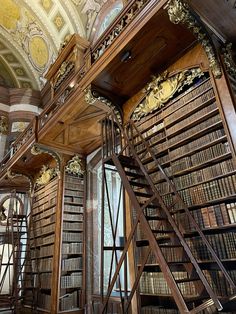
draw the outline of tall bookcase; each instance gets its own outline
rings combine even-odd
[[[206,235],[208,240],[219,257],[223,262],[234,282],[236,282],[236,233],[236,168],[222,112],[211,78],[206,72],[204,77],[196,79],[188,89],[182,92],[163,107],[148,115],[136,123],[139,129],[155,153],[156,157],[166,173],[175,185],[179,193],[190,210],[194,218]],[[142,274],[139,285],[141,313],[178,313],[171,296],[171,292],[167,285],[154,256],[151,254]],[[183,209],[176,205],[171,213],[179,223],[179,228],[183,231],[187,242],[201,266],[205,275],[213,289],[223,302],[225,297],[233,294],[232,290],[225,281],[220,271],[212,261],[208,251],[188,219]],[[173,197],[168,185],[162,178],[160,171],[156,171],[155,164],[145,156],[145,164],[155,185],[162,195],[166,205],[173,203]],[[167,260],[171,261],[175,260],[174,268],[176,279],[184,278],[183,270],[178,265],[178,261],[183,262],[183,252],[177,247],[172,247],[167,249],[165,256]],[[182,282],[180,286],[183,295],[189,302],[193,302],[196,294],[194,283]],[[140,265],[146,249],[141,244],[145,238],[140,229],[137,236],[137,264]],[[148,208],[148,212],[150,228],[156,233],[157,240],[165,243],[165,234],[155,229],[157,225],[155,218],[151,219],[152,213],[152,208]],[[145,146],[137,141],[135,146],[140,158],[145,151]]]
[[[38,187],[34,192],[30,226],[30,254],[26,255],[31,259],[31,264],[25,269],[24,302],[24,308],[32,308],[32,299],[34,300],[34,309],[36,308],[39,313],[83,313],[85,295],[84,294],[85,281],[84,260],[85,256],[84,235],[84,178],[66,173],[65,176],[57,176],[45,185]],[[27,300],[31,300],[28,304]]]
[[[64,208],[63,212],[62,235],[61,264],[60,296],[59,309],[62,312],[70,311],[74,310],[76,313],[83,308],[84,302],[84,294],[82,288],[84,285],[84,275],[85,277],[84,268],[84,232],[84,179],[80,177],[69,174],[65,174],[64,191]]]
[[[32,275],[26,273],[26,279],[28,275],[29,280],[26,281],[25,292],[25,298],[29,292],[34,294],[33,298],[37,304],[39,310],[50,312],[52,288],[53,272],[54,245],[55,239],[56,206],[57,200],[58,177],[56,177],[46,185],[39,187],[35,190],[31,214],[30,231],[30,247],[31,269],[28,271],[33,273],[34,279],[32,283]]]

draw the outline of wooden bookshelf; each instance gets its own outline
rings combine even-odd
[[[45,185],[37,187],[34,193],[32,204],[30,230],[30,251],[31,267],[26,270],[26,278],[24,296],[25,300],[27,300],[27,296],[33,294],[33,299],[37,304],[38,312],[50,312],[51,306],[51,299],[53,282],[53,266],[54,252],[56,212],[57,197],[58,179],[57,177]],[[27,301],[25,301],[24,305],[27,309]],[[30,278],[27,280],[27,276]]]
[[[220,104],[218,102],[211,80],[206,72],[204,77],[195,81],[190,87],[157,111],[142,118],[136,123],[139,130],[152,149],[157,159],[175,186],[194,218],[205,234],[207,239],[219,257],[225,264],[233,281],[236,282],[236,268],[233,262],[236,258],[236,228],[236,168],[231,149],[231,144],[224,127],[225,123]],[[171,299],[171,292],[156,262],[155,256],[151,252],[141,277],[139,285],[141,313],[179,313],[174,305],[170,308],[170,302],[165,300]],[[189,220],[183,209],[176,205],[171,213],[178,226],[182,230],[187,243],[203,270],[204,274],[215,293],[222,299],[234,293],[224,279],[219,269],[214,268],[211,256]],[[164,247],[168,238],[164,231],[160,230],[155,219],[155,210],[150,206],[146,211],[146,216],[166,259],[174,270],[173,274],[185,300],[198,294],[195,290],[196,286],[192,283],[182,279],[188,276],[180,266],[183,261],[183,249],[176,245]],[[153,160],[145,151],[145,146],[138,139],[135,143],[135,147],[153,182],[163,197],[164,202],[168,207],[173,201],[173,194],[168,183],[163,180],[162,174]],[[136,237],[136,261],[139,266],[145,255],[148,244],[142,231],[138,229]]]
[[[69,174],[65,174],[64,191],[64,207],[62,219],[62,238],[61,261],[60,297],[59,298],[59,311],[63,313],[68,313],[82,311],[84,304],[83,297],[84,275],[84,199],[84,179]]]

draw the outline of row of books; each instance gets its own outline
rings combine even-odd
[[[51,245],[39,247],[38,249],[31,248],[31,258],[37,258],[42,257],[53,256],[54,248],[54,244],[51,244]]]
[[[33,200],[33,204],[40,201],[41,199],[41,201],[46,197],[50,195],[50,194],[55,192],[57,189],[57,180],[55,180],[50,183],[44,188],[39,191],[34,193]]]
[[[171,291],[167,284],[167,283],[162,272],[143,272],[140,281],[140,292],[145,294],[164,295],[171,295]],[[221,296],[228,296],[233,295],[234,292],[232,287],[228,283],[225,278],[222,272],[218,270],[203,270],[204,275],[216,295]],[[199,291],[197,290],[197,286],[194,281],[188,281],[184,282],[179,282],[178,285],[184,297],[193,297],[199,295]],[[184,280],[189,278],[187,272],[183,271],[177,272],[172,272],[173,277],[177,280]],[[236,277],[236,270],[232,270],[227,272],[235,283]]]
[[[69,187],[68,184],[74,184],[76,185],[76,189],[79,184],[83,189],[83,186],[84,182],[82,178],[78,178],[78,176],[68,175],[67,174],[65,178],[65,182],[66,186],[64,187]]]
[[[65,193],[63,193],[67,196],[84,197],[83,196],[83,191],[75,190],[73,190],[65,189]]]
[[[203,229],[210,228],[232,224],[236,223],[236,205],[235,201],[230,203],[222,203],[198,209],[191,211],[191,214],[199,226]],[[195,229],[193,224],[185,213],[178,213],[173,215],[173,217],[177,223],[183,227],[185,231],[190,231]]]
[[[43,218],[39,220],[35,220],[33,223],[33,226],[34,230],[39,229],[37,228],[41,228],[49,224],[50,224],[54,223],[56,218],[55,213],[55,206],[54,208],[54,213],[48,216],[45,216],[48,218]]]
[[[84,209],[83,210],[83,206],[74,205],[70,204],[64,204],[64,213],[65,211],[68,212],[79,213],[83,213]]]
[[[39,259],[33,260],[31,261],[32,269],[33,272],[43,272],[52,271],[52,267],[53,259],[51,256],[51,258],[43,259]]]
[[[70,230],[79,231],[83,230],[83,223],[81,222],[73,222],[63,221],[63,230]]]
[[[229,232],[227,233],[216,234],[210,235],[206,235],[207,240],[208,240],[215,252],[221,260],[222,259],[235,259],[236,257],[236,234],[233,232]],[[197,259],[201,261],[212,260],[211,254],[203,243],[201,238],[199,237],[195,237],[190,239],[185,239],[188,244],[192,252]]]
[[[141,314],[179,314],[179,311],[175,309],[170,309],[157,306],[143,306],[141,310]]]
[[[222,271],[216,270],[203,270],[203,272],[208,282],[217,296],[231,296],[234,294],[234,290],[233,289],[226,280],[224,275],[223,275]],[[236,270],[229,270],[228,273],[234,283],[236,282]]]
[[[30,238],[33,239],[35,237],[42,236],[43,234],[43,236],[49,233],[51,233],[55,231],[55,223],[48,225],[37,228],[38,229],[31,228],[30,233]]]
[[[216,103],[215,102],[211,104],[210,104],[207,106],[188,116],[172,126],[166,129],[166,135],[169,136],[170,136],[180,130],[192,125],[193,122],[203,117],[209,113],[217,109]]]
[[[33,222],[38,220],[43,219],[55,213],[56,209],[56,207],[54,206],[49,208],[48,208],[44,210],[45,211],[39,213],[32,216],[32,220]]]
[[[140,293],[148,294],[163,295],[171,295],[171,291],[166,281],[162,272],[143,272],[141,277],[140,280]],[[191,282],[182,282],[178,284],[179,289],[180,289],[184,297],[189,296],[193,297],[198,295],[198,292],[194,282],[189,281]],[[188,278],[187,272],[173,272],[172,274],[176,280],[179,279],[183,279]]]
[[[44,204],[35,206],[33,206],[33,210],[32,214],[34,215],[44,211],[48,209],[56,204],[57,196],[50,198],[48,196],[48,200],[46,200]]]
[[[40,308],[47,309],[45,310],[50,310],[51,302],[51,295],[40,292],[38,292],[38,295],[34,298],[39,302],[37,302]]]
[[[74,258],[62,259],[61,265],[62,269],[62,271],[70,271],[81,270],[82,268],[82,261],[83,263],[82,257],[78,257]]]
[[[165,116],[178,109],[185,104],[190,101],[197,97],[212,87],[211,83],[209,79],[208,79],[196,86],[191,88],[184,93],[176,99],[175,99],[172,101],[171,101],[169,106],[164,108],[164,114]]]
[[[77,288],[82,287],[82,273],[75,272],[77,273],[71,273],[70,275],[62,276],[61,277],[61,289],[73,288]]]
[[[209,128],[213,125],[215,125],[219,123],[221,123],[221,118],[219,114],[217,114],[213,116],[209,118],[208,118],[202,122],[200,122],[194,126],[190,128],[185,131],[183,131],[177,135],[170,138],[168,138],[168,146],[170,147],[183,140],[189,139],[196,136],[196,134],[201,134],[202,130]]]
[[[213,131],[205,135],[190,142],[175,149],[170,151],[169,154],[170,159],[173,159],[178,157],[184,154],[189,154],[191,151],[208,144],[211,143],[216,140],[225,136],[225,133],[223,128],[220,128],[220,129]]]
[[[200,169],[197,171],[191,172],[191,173],[174,178],[174,183],[177,189],[181,189],[191,185],[197,184],[214,178],[215,177],[220,176],[226,174],[235,170],[235,168],[232,159],[229,159],[224,161],[205,168],[204,169]]]
[[[83,221],[83,214],[76,214],[64,213],[63,218],[63,220],[72,221],[76,221],[74,222],[79,221]]]
[[[65,189],[68,190],[68,189],[75,190],[83,191],[84,189],[84,184],[83,180],[78,180],[78,179],[77,177],[75,181],[74,178],[72,182],[71,182],[67,180],[67,176],[66,178],[65,185]]]
[[[184,202],[189,206],[193,205],[206,203],[213,200],[235,195],[236,191],[236,175],[229,175],[229,176],[212,181],[195,186],[189,188],[184,190],[180,190],[179,193]],[[171,201],[166,198],[167,204],[168,206]],[[171,200],[171,195],[170,194],[170,198]]]
[[[60,297],[60,302],[59,307],[61,311],[63,311],[75,309],[79,307],[79,298],[78,293],[77,291],[73,291],[75,292],[65,294]]]
[[[199,117],[194,113],[189,117],[189,116],[193,110],[196,111],[198,107],[200,108],[205,104],[204,108],[208,108],[208,110],[207,111],[197,110],[200,114],[200,116],[205,113],[207,113],[215,108],[216,108],[216,103],[214,103],[214,106],[210,105],[211,109],[207,107],[206,103],[210,100],[212,101],[215,100],[215,97],[213,89],[211,89],[202,94],[197,98],[196,98],[191,102],[190,102],[186,105],[181,107],[179,110],[175,111],[170,115],[165,118],[164,119],[165,126],[167,126],[171,123],[175,122],[178,118],[178,121],[181,117],[185,117],[187,113],[189,115],[187,116],[193,120],[194,120]],[[179,121],[178,125],[183,123],[181,122],[186,120],[186,124],[188,124],[190,120],[188,118],[186,119],[182,118],[180,123]]]
[[[63,232],[62,239],[63,242],[82,242],[83,240],[83,234],[78,232],[77,233],[75,232]]]
[[[210,160],[218,157],[225,154],[230,153],[230,148],[228,142],[223,142],[225,143],[219,143],[215,145],[189,156],[184,157],[178,160],[173,162],[172,165],[173,174],[177,174],[179,172],[189,168],[192,167],[208,162]]]
[[[42,237],[44,236],[35,238],[32,237],[31,241],[30,242],[31,246],[34,247],[40,246],[42,245],[54,243],[55,239],[55,234],[52,234],[44,237]]]
[[[71,243],[62,243],[62,254],[69,254],[67,255],[74,254],[82,254],[83,252],[83,243],[79,242],[73,243],[73,242]]]
[[[47,184],[47,185],[42,186],[38,186],[36,190],[34,192],[34,198],[35,196],[38,197],[39,195],[43,195],[47,193],[48,194],[50,193],[50,189],[54,189],[58,182],[58,178],[56,177],[48,183]]]
[[[154,135],[152,134],[155,133],[163,129],[164,127],[164,122],[159,122],[161,123],[154,124],[152,128],[149,129],[145,132],[141,134],[143,135],[141,136],[146,137]],[[158,132],[158,137],[160,137],[160,134],[163,134],[163,132],[159,133]],[[139,140],[141,139],[138,137],[134,139]]]
[[[40,206],[45,204],[50,203],[50,200],[57,196],[57,190],[54,191],[50,193],[46,196],[41,199],[40,199],[37,201],[33,202],[33,209],[40,207]]]
[[[75,203],[79,204],[83,204],[83,197],[71,196],[64,196],[64,202]]]

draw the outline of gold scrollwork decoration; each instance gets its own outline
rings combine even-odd
[[[60,172],[61,166],[61,159],[60,155],[56,152],[40,144],[36,143],[31,148],[31,154],[35,155],[39,155],[40,154],[45,153],[52,156],[54,160],[55,160],[57,165],[55,169],[56,169],[56,172],[59,178],[60,176],[61,170]]]
[[[71,160],[69,160],[65,168],[65,170],[67,173],[79,176],[83,176],[85,172],[85,169],[84,164],[82,159],[79,155],[75,155]]]
[[[224,63],[226,67],[226,69],[230,76],[232,76],[235,80],[236,78],[236,64],[234,60],[233,61],[232,48],[232,43],[228,43],[224,49],[223,47],[223,57]]]
[[[40,186],[48,184],[52,178],[54,178],[57,174],[57,169],[55,168],[50,168],[49,166],[43,165],[42,169],[41,169],[39,177],[36,180],[36,186]]]
[[[175,93],[181,91],[185,85],[191,85],[194,79],[198,77],[198,78],[204,75],[204,74],[198,66],[196,68],[185,70],[176,74],[172,76],[168,77],[168,72],[166,71],[162,74],[158,75],[158,76],[153,78],[153,79],[145,88],[146,96],[142,103],[139,104],[133,112],[132,119],[137,120],[146,115],[163,106],[173,97]]]
[[[175,24],[179,24],[180,23],[186,25],[188,29],[190,29],[199,42],[200,42],[204,49],[208,58],[210,68],[215,78],[221,78],[222,74],[221,68],[212,42],[205,29],[202,23],[198,20],[196,18],[191,12],[189,5],[183,0],[169,0],[165,8],[167,9],[169,17],[171,22]]]
[[[93,91],[92,92],[91,85],[84,90],[85,96],[85,100],[89,105],[93,105],[96,101],[99,101],[105,104],[110,108],[112,109],[116,116],[119,122],[122,123],[122,116],[120,111],[116,105],[115,105],[109,100],[103,96],[99,95],[97,92]]]

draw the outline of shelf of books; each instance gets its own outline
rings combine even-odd
[[[84,248],[83,244],[84,240],[84,180],[80,177],[67,174],[65,175],[64,194],[64,207],[63,216],[62,235],[61,268],[60,296],[59,305],[59,310],[62,312],[72,311],[72,310],[76,311],[83,308],[83,293],[82,289],[84,280],[83,261],[84,256],[83,252]]]
[[[204,78],[196,79],[191,86],[173,99],[163,107],[141,119],[136,124],[151,147],[164,170],[176,187],[195,220],[202,229],[213,248],[228,270],[232,278],[236,283],[236,168],[231,151],[229,139],[224,127],[224,119],[210,78],[206,72]],[[154,264],[155,257],[151,254],[142,274],[139,287],[142,313],[178,313],[177,309],[171,307],[171,293],[158,266]],[[179,223],[179,228],[182,228],[188,244],[203,269],[205,275],[215,292],[222,300],[233,293],[222,278],[221,272],[212,261],[208,251],[188,219],[183,209],[176,206],[171,213]],[[152,179],[167,205],[173,203],[173,195],[169,189],[169,185],[162,179],[162,175],[152,160],[147,155],[142,159]],[[177,262],[182,260],[183,252],[173,245],[165,255],[167,260],[175,260],[176,279],[182,279],[185,274]],[[185,298],[191,302],[196,292],[193,283],[182,282],[180,288]],[[145,253],[145,248],[141,243],[144,238],[140,231],[138,238],[138,247],[137,260],[140,265]],[[136,142],[135,147],[141,159],[146,147],[141,142]],[[151,229],[155,230],[157,223],[156,219],[151,220],[152,208],[149,208],[148,216]],[[156,234],[157,240],[165,242],[165,235],[158,229]]]
[[[58,178],[56,177],[46,185],[38,187],[35,191],[32,205],[30,229],[30,250],[31,268],[29,271],[31,274],[26,274],[26,279],[28,275],[30,279],[26,280],[24,296],[34,293],[33,298],[37,305],[39,311],[50,312],[51,300],[52,274],[53,270],[52,266],[53,262],[54,249],[55,231],[56,211]]]

